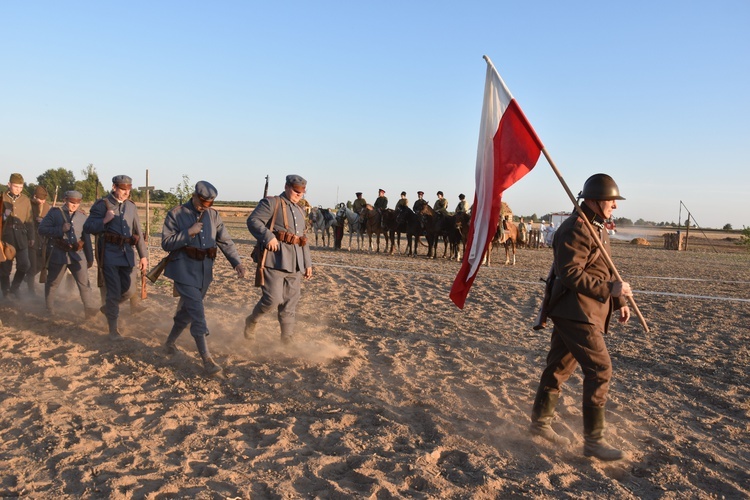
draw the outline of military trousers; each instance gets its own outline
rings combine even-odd
[[[84,307],[88,310],[97,308],[89,281],[88,270],[84,261],[73,261],[68,264],[49,263],[48,268],[48,275],[45,284],[45,298],[47,309],[54,310],[54,292],[64,278],[66,269],[70,271],[76,282]]]
[[[28,247],[21,250],[17,249],[16,251],[16,255],[13,260],[8,260],[0,263],[0,275],[3,279],[3,293],[8,291],[5,287],[6,283],[13,289],[17,289],[23,280],[26,274],[29,270],[31,266],[29,255],[30,250]],[[10,286],[10,277],[14,261],[16,265],[16,272],[14,276],[12,286]]]
[[[540,388],[546,392],[559,393],[563,385],[573,373],[576,367],[580,364],[583,375],[583,406],[603,407],[606,403],[612,372],[612,364],[601,330],[593,325],[560,318],[553,318],[554,326],[551,338],[550,350],[547,356],[546,365],[540,380]]]
[[[269,268],[264,268],[264,279],[265,283],[262,287],[262,297],[256,305],[253,312],[258,313],[265,314],[276,308],[279,323],[283,325],[294,325],[296,321],[296,310],[300,297],[302,272],[290,272]]]
[[[105,310],[105,314],[108,320],[116,320],[119,315],[119,304],[129,298],[131,294],[131,280],[132,266],[109,266],[105,265],[103,271],[106,289]]]
[[[203,300],[208,290],[208,286],[201,288],[181,283],[175,282],[174,287],[180,298],[178,302],[177,309],[174,319],[173,331],[180,332],[190,324],[190,332],[193,337],[208,335],[209,333],[205,316]]]

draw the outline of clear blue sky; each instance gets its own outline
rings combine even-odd
[[[591,173],[608,172],[616,179],[625,198],[614,216],[677,222],[681,199],[703,227],[750,226],[748,147],[750,138],[750,2],[745,0],[592,2],[416,1],[338,2],[162,1],[6,1],[0,3],[0,177],[17,170],[33,181],[46,169],[64,167],[80,178],[82,169],[92,162],[103,179],[127,172],[140,187],[149,168],[152,185],[168,191],[187,173],[191,181],[210,180],[224,200],[259,200],[265,175],[271,175],[271,193],[281,192],[286,173],[299,173],[308,179],[308,200],[314,205],[332,206],[362,190],[370,203],[384,187],[392,205],[404,189],[412,203],[420,189],[431,203],[442,189],[454,209],[461,191],[473,200],[476,153],[487,53],[499,71],[575,193]],[[533,171],[504,194],[515,213],[537,214],[570,209],[570,203],[543,156]]]

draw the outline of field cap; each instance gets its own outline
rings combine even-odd
[[[380,190],[379,188],[379,192],[381,192],[381,193],[385,194],[385,190],[381,188]]]
[[[79,191],[71,190],[70,190],[65,193],[66,200],[67,198],[69,201],[80,202],[82,199],[82,195]]]
[[[442,191],[438,191],[437,194],[438,195],[443,196],[443,192]]]
[[[194,192],[201,198],[205,200],[212,200],[216,198],[218,194],[217,190],[212,184],[207,181],[200,181],[196,183]]]
[[[286,175],[286,184],[296,188],[306,188],[307,181],[302,177],[298,175],[294,174]]]
[[[402,191],[401,194],[402,196],[406,196],[408,194],[404,191]]]
[[[355,194],[356,196],[360,196],[364,193],[360,192],[356,192]]]
[[[35,197],[40,200],[46,200],[48,193],[44,186],[38,185],[35,189],[34,193],[34,197]]]
[[[417,191],[418,196],[419,195],[423,195],[424,193],[424,191]]]
[[[117,175],[112,178],[112,183],[116,185],[123,184],[131,184],[132,186],[132,178],[126,175]]]
[[[24,180],[22,175],[19,173],[12,173],[10,176],[9,183],[14,184],[24,184]]]

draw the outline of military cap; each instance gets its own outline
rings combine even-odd
[[[12,173],[10,176],[9,183],[14,184],[24,184],[24,180],[22,175],[19,173]]]
[[[126,175],[117,175],[112,178],[112,182],[114,185],[125,184],[131,184],[132,186],[132,178]]]
[[[360,196],[364,193],[360,192],[356,192],[355,194],[356,196]]]
[[[385,190],[381,188],[380,190],[379,188],[379,192],[385,193]]]
[[[40,200],[44,200],[48,197],[48,193],[44,186],[38,185],[35,189],[34,193],[34,197],[35,197]]]
[[[306,188],[307,181],[302,177],[298,175],[294,174],[286,175],[286,184],[298,188]]]
[[[206,181],[200,181],[196,183],[194,192],[201,198],[205,200],[212,200],[216,198],[218,194],[217,189],[210,183]]]
[[[417,194],[420,195],[424,195],[424,191],[417,191]]]
[[[75,200],[79,201],[82,199],[82,195],[79,191],[71,190],[70,190],[65,193],[65,198],[69,200]]]
[[[402,191],[401,194],[402,196],[406,196],[408,194],[404,191]]]
[[[465,195],[462,193],[463,194],[459,194],[459,196],[458,196],[460,200],[464,200],[465,199]]]
[[[442,191],[438,191],[437,194],[438,195],[442,196],[443,194],[443,192]]]

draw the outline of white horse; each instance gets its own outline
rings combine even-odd
[[[361,250],[364,240],[364,225],[360,216],[355,212],[348,208],[342,203],[341,203],[337,212],[336,218],[343,221],[344,217],[348,223],[349,231],[349,250],[351,250],[352,237],[356,232],[357,238],[358,250]]]
[[[330,213],[328,209],[324,209],[320,207],[313,207],[310,213],[309,217],[312,224],[312,230],[315,235],[315,243],[318,247],[318,234],[320,231],[321,243],[326,247],[330,246],[331,233],[330,228],[333,226],[337,225],[337,219]]]

